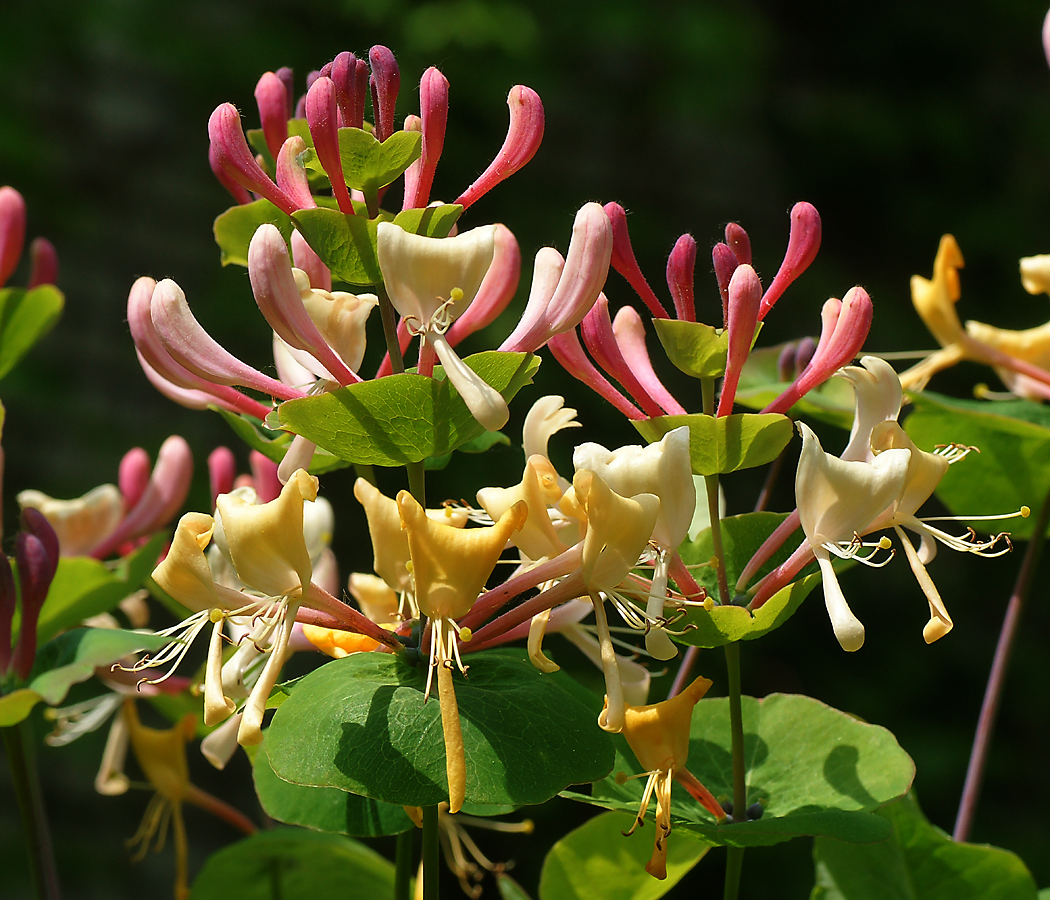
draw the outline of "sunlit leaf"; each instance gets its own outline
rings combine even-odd
[[[690,427],[690,450],[693,472],[699,475],[721,474],[762,465],[776,459],[793,437],[793,426],[790,419],[778,414],[737,414],[721,417],[693,414],[660,417],[631,421],[639,433],[650,443],[660,440],[667,433],[683,425]]]
[[[35,344],[50,331],[62,313],[65,295],[53,285],[45,284],[29,290],[21,288],[0,288],[0,378],[5,377]]]
[[[718,378],[725,372],[728,349],[728,334],[726,330],[701,323],[658,318],[653,320],[654,327],[668,357],[673,364],[686,374],[696,378]]]
[[[271,224],[276,226],[286,241],[290,240],[294,227],[293,219],[266,199],[260,199],[250,203],[231,207],[217,217],[213,225],[213,233],[221,253],[221,262],[224,267],[232,264],[247,267],[247,257],[249,244],[257,229],[264,224]]]

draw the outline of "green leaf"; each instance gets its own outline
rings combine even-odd
[[[532,900],[529,896],[518,883],[504,872],[496,871],[497,886],[502,900]]]
[[[370,133],[361,129],[345,127],[339,129],[339,140],[342,169],[347,187],[359,190],[366,194],[374,193],[392,182],[400,175],[420,156],[422,139],[421,132],[397,131],[381,143]],[[321,169],[315,153],[310,153],[306,163],[308,169]]]
[[[426,806],[447,799],[446,764],[439,705],[436,698],[423,702],[427,666],[410,667],[392,654],[361,653],[328,663],[303,678],[275,714],[267,736],[267,755],[278,777],[297,784],[334,787],[398,805]],[[544,802],[567,785],[592,781],[609,773],[613,755],[611,738],[595,726],[595,698],[566,675],[542,675],[515,651],[484,651],[469,657],[469,678],[456,678],[455,690],[460,713],[467,766],[466,800],[475,804],[524,805]]]
[[[270,817],[286,824],[304,826],[318,831],[356,836],[381,836],[401,833],[415,827],[401,806],[396,806],[330,787],[314,787],[294,784],[281,780],[274,774],[267,757],[265,742],[256,753],[253,762],[255,788],[263,809]]]
[[[293,217],[296,225],[310,246],[320,257],[330,269],[334,278],[352,285],[368,286],[382,283],[382,278],[376,254],[376,230],[379,220],[371,220],[362,215],[345,215],[339,209],[319,208],[298,210]]]
[[[510,446],[512,441],[500,431],[486,431],[477,437],[460,445],[457,449],[459,453],[478,454],[483,453],[497,445]],[[439,470],[445,468],[452,459],[452,453],[440,456],[428,457],[425,461],[425,469],[430,470]]]
[[[231,207],[217,217],[213,225],[213,233],[221,252],[221,262],[223,266],[234,265],[247,266],[247,257],[249,244],[257,229],[264,224],[272,224],[278,228],[286,242],[290,240],[294,225],[293,219],[266,199],[260,199],[250,203]]]
[[[658,880],[649,875],[644,868],[652,853],[652,830],[641,829],[627,839],[623,834],[633,826],[634,817],[625,813],[607,812],[596,816],[571,832],[553,846],[543,864],[539,890],[540,900],[590,900],[597,897],[603,900],[657,900],[671,890],[710,849],[710,845],[691,836],[674,834],[667,843],[667,879]]]
[[[440,238],[447,237],[462,212],[462,206],[453,204],[444,204],[438,206],[406,210],[399,213],[393,218],[393,222],[404,230],[413,233],[429,237]]]
[[[790,384],[779,381],[778,360],[784,344],[752,351],[743,369],[735,400],[739,404],[756,409],[762,409],[779,396]],[[828,423],[847,430],[851,428],[854,415],[853,389],[845,378],[833,377],[817,388],[810,391],[788,411],[793,418],[807,417]]]
[[[736,414],[723,417],[691,414],[658,417],[631,421],[645,440],[651,443],[660,440],[665,434],[685,424],[690,427],[690,450],[693,472],[699,475],[721,474],[762,465],[776,459],[790,441],[794,432],[791,420],[781,414]]]
[[[156,650],[171,642],[170,637],[111,629],[95,629],[83,628],[62,634],[39,649],[28,687],[0,698],[0,727],[12,725],[22,720],[39,701],[54,706],[62,702],[71,686],[89,680],[95,673],[96,667],[107,666],[130,654],[145,650]]]
[[[740,640],[753,640],[784,624],[821,579],[815,572],[782,589],[752,614],[746,608],[728,603],[709,610],[693,608],[675,629],[690,625],[696,626],[676,639],[683,643],[709,648]],[[726,518],[720,523],[728,584],[735,585],[744,567],[764,541],[788,515],[760,511]],[[683,561],[690,565],[707,563],[713,558],[714,550],[710,528],[699,532],[695,541],[686,541],[680,549]],[[751,580],[752,585],[788,558],[803,539],[799,528],[760,569]],[[693,569],[693,575],[710,596],[717,598],[719,594],[716,571],[711,565]]]
[[[696,378],[717,378],[724,374],[728,350],[728,333],[726,329],[716,328],[702,323],[656,318],[653,322],[658,337],[670,361],[684,373]]]
[[[872,811],[907,792],[914,776],[914,764],[887,729],[860,721],[807,696],[774,694],[762,699],[742,697],[748,803],[763,802],[765,815],[754,822],[719,824],[677,784],[673,787],[672,818],[675,828],[690,830],[713,843],[741,847],[772,844],[806,835],[821,835],[851,842],[883,841],[892,832],[888,822]],[[732,795],[732,760],[728,698],[702,699],[693,713],[688,768],[716,797]],[[637,778],[620,785],[612,775],[593,786],[591,796],[565,792],[563,796],[608,808],[637,813],[645,781]],[[638,773],[642,770],[621,736],[617,737],[617,759],[613,772]]]
[[[40,339],[48,333],[60,317],[64,304],[64,294],[53,285],[41,285],[31,290],[16,288],[0,289],[0,378],[6,376],[11,370]]]
[[[453,387],[444,378],[443,368],[437,365],[434,378],[405,373],[355,385],[300,400],[287,401],[278,408],[281,424],[349,463],[398,466],[436,456],[443,456],[483,434],[485,429],[474,418]],[[532,377],[539,365],[539,358],[529,354],[486,351],[463,359],[484,381],[499,391],[508,402]]]
[[[142,587],[154,568],[168,535],[160,533],[112,567],[88,557],[64,557],[59,560],[59,565],[40,613],[37,629],[38,646],[45,643],[61,631],[74,627],[85,619],[114,608],[121,600]]]
[[[1037,509],[1050,489],[1050,417],[1031,408],[1034,404],[1005,403],[957,400],[926,392],[910,396],[915,408],[905,421],[904,428],[915,443],[923,450],[932,451],[936,445],[952,442],[979,447],[980,451],[951,466],[936,489],[936,496],[957,516],[992,515],[1016,511],[1024,504]],[[1021,539],[1031,538],[1035,517],[993,524]],[[1025,408],[1026,418],[1000,414],[1001,405],[1015,412]],[[988,531],[988,524],[975,521],[972,525],[980,531]]]
[[[282,828],[260,832],[222,849],[210,856],[194,882],[190,896],[191,900],[312,900],[332,895],[334,886],[342,886],[356,897],[392,897],[394,886],[394,865],[361,843],[343,836]]]
[[[816,883],[810,900],[1037,900],[1036,883],[1020,858],[1008,851],[990,846],[954,842],[949,835],[927,821],[912,794],[881,809],[878,814],[892,825],[891,840],[871,845],[851,845],[819,837],[814,844]]]
[[[236,414],[225,410],[215,408],[239,438],[251,448],[260,452],[269,459],[277,463],[282,461],[293,439],[293,435],[288,432],[268,429],[255,418]],[[347,467],[352,464],[318,447],[314,454],[308,470],[310,474],[317,475]]]

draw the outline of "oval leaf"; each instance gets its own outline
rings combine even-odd
[[[912,900],[1037,900],[1036,884],[1021,859],[1009,851],[991,846],[955,842],[944,832],[927,821],[913,795],[909,795],[879,810],[878,814],[892,825],[893,832],[891,840],[871,845],[858,845],[820,838],[813,843],[817,880],[810,900],[886,900],[891,897]]]
[[[278,410],[281,424],[349,463],[394,466],[444,456],[484,433],[485,428],[476,421],[453,387],[444,379],[442,367],[437,366],[434,378],[404,373],[281,404]],[[532,379],[540,360],[531,354],[488,351],[465,358],[464,362],[508,401]]]
[[[337,209],[319,208],[298,210],[293,217],[296,225],[310,246],[330,269],[334,278],[352,285],[368,286],[382,283],[382,278],[376,254],[376,231],[379,219],[371,220],[362,215],[346,215]]]
[[[236,435],[251,448],[260,452],[273,462],[281,463],[293,439],[292,435],[284,431],[275,431],[267,428],[255,418],[212,407],[224,418]],[[335,456],[321,448],[317,448],[314,453],[308,470],[310,474],[315,475],[347,467],[350,463]]]
[[[454,204],[444,204],[437,206],[432,206],[421,209],[411,209],[400,212],[393,218],[393,222],[404,230],[413,233],[429,237],[440,238],[447,237],[462,212],[462,206]]]
[[[435,697],[424,704],[426,666],[410,667],[391,654],[361,652],[327,664],[300,680],[276,713],[267,735],[267,755],[277,776],[297,784],[340,788],[398,805],[428,806],[448,798],[440,709]],[[491,651],[470,656],[468,679],[457,677],[455,685],[468,764],[466,797],[471,803],[517,805],[542,803],[569,784],[593,781],[609,773],[614,753],[610,737],[596,727],[594,698],[565,675],[543,675],[513,653]]]
[[[53,285],[41,285],[33,289],[9,288],[0,290],[0,378],[5,377],[35,344],[50,331],[60,316],[64,305],[64,294]]]
[[[774,694],[762,699],[742,697],[748,803],[763,802],[765,815],[756,821],[720,825],[676,783],[673,789],[672,818],[676,827],[693,831],[712,843],[741,847],[771,844],[806,835],[821,835],[851,842],[883,841],[892,832],[888,822],[872,811],[907,792],[914,776],[914,763],[887,729],[868,724],[806,696]],[[688,768],[715,796],[732,795],[732,760],[728,698],[702,699],[693,713]],[[619,785],[613,775],[594,785],[590,796],[566,792],[563,796],[611,809],[637,813],[645,781],[639,778]],[[622,737],[617,739],[617,758],[613,772],[640,773],[641,769]]]
[[[631,422],[645,440],[651,443],[659,440],[667,433],[683,425],[690,427],[690,450],[693,472],[699,475],[721,474],[762,465],[776,459],[791,440],[794,431],[791,419],[779,414],[738,414],[722,417],[693,414],[658,417]]]
[[[693,837],[669,840],[667,847],[667,879],[658,880],[649,875],[644,868],[652,852],[651,831],[644,829],[625,840],[622,834],[631,828],[635,817],[624,813],[608,812],[596,816],[564,837],[552,847],[543,864],[539,889],[540,900],[588,900],[599,897],[603,900],[657,900],[673,888],[710,849],[710,845]]]
[[[981,451],[950,467],[938,486],[936,496],[957,516],[993,515],[1014,511],[1024,504],[1037,509],[1050,489],[1050,409],[1025,401],[1003,402],[958,400],[930,393],[910,395],[915,408],[903,424],[906,432],[921,449],[931,450],[938,444],[952,442],[979,447]],[[1015,538],[1029,539],[1034,526],[1034,518],[1014,519],[1002,524]],[[987,523],[973,522],[977,530],[987,530]]]
[[[374,193],[392,182],[421,156],[422,133],[413,131],[396,131],[381,143],[370,133],[361,129],[345,127],[339,129],[339,140],[342,169],[347,186],[367,194]]]
[[[394,866],[376,852],[354,840],[342,836],[282,828],[260,832],[214,853],[207,861],[194,882],[190,895],[193,900],[312,900],[332,894],[333,885],[351,885],[354,896],[369,897],[392,897],[394,886]]]
[[[290,240],[294,225],[293,219],[266,199],[260,199],[250,203],[231,207],[217,217],[213,225],[213,233],[221,253],[221,262],[223,266],[234,264],[246,267],[249,244],[257,229],[264,224],[271,224],[278,228],[286,242]]]
[[[402,807],[385,803],[334,788],[297,785],[279,779],[274,773],[266,755],[264,742],[253,758],[253,772],[256,791],[263,809],[270,817],[282,823],[307,827],[318,831],[356,836],[380,836],[402,833],[415,827]]]

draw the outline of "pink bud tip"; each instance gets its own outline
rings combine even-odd
[[[739,263],[732,251],[726,243],[717,243],[712,250],[712,257],[713,267],[721,298],[723,311],[723,325],[728,324],[729,310],[729,283]]]
[[[1050,12],[1048,12],[1044,20],[1042,31],[1042,37],[1044,52],[1049,65],[1050,63]]]
[[[259,78],[254,94],[258,107],[262,128],[267,146],[275,161],[282,146],[288,136],[288,99],[285,84],[274,72],[266,72]]]
[[[431,67],[423,75],[420,86],[420,116],[422,136],[422,147],[418,173],[412,197],[406,195],[404,208],[423,208],[429,203],[435,171],[443,149],[448,113],[448,81],[438,69]]]
[[[816,208],[807,202],[801,201],[793,206],[790,215],[791,224],[788,245],[782,264],[763,298],[759,315],[760,322],[791,283],[801,275],[813,261],[819,249],[821,240],[821,220]]]
[[[218,495],[228,493],[233,490],[236,473],[236,462],[233,452],[225,446],[219,446],[209,454],[207,461],[211,493],[212,509],[215,509],[215,502]]]
[[[123,496],[125,511],[133,508],[138,502],[145,491],[149,481],[151,470],[151,461],[147,452],[142,447],[136,447],[128,451],[121,460],[118,471],[118,485]]]
[[[30,275],[27,287],[31,289],[46,284],[53,285],[57,283],[58,273],[58,262],[57,253],[50,241],[42,237],[37,237],[30,244],[30,258],[31,266]]]
[[[369,59],[371,66],[370,84],[375,122],[376,136],[380,142],[385,141],[393,132],[396,102],[400,84],[400,74],[393,52],[383,45],[374,45],[369,52]]]
[[[353,53],[345,51],[337,55],[333,62],[330,76],[335,84],[337,101],[343,126],[362,128],[366,96],[368,92],[368,67],[366,61],[357,59]]]
[[[260,167],[250,149],[244,136],[239,113],[231,103],[225,103],[216,108],[209,120],[209,134],[213,167],[218,166],[228,179],[245,189],[257,192],[289,215],[298,209]]]
[[[334,84],[330,78],[323,75],[314,81],[307,94],[306,103],[306,116],[317,157],[329,178],[333,192],[343,213],[349,215],[354,213],[353,207],[343,172],[338,136],[337,110]]]
[[[718,417],[731,414],[740,375],[749,354],[753,340],[762,293],[761,283],[751,264],[741,263],[731,277],[728,289],[728,351],[727,366],[717,413]]]
[[[612,202],[605,205],[604,209],[612,224],[613,244],[611,264],[631,285],[649,309],[655,318],[669,318],[666,310],[649,285],[640,269],[630,240],[625,211],[620,204]]]
[[[285,140],[276,157],[276,178],[279,188],[286,193],[299,209],[312,209],[317,205],[311,193],[306,169],[301,160],[301,156],[306,149],[306,143],[299,135],[292,135]]]
[[[750,265],[752,261],[751,245],[747,233],[739,224],[730,222],[725,229],[725,242],[729,247],[740,264]]]
[[[26,206],[22,195],[12,187],[5,186],[0,189],[0,288],[4,285],[16,269],[23,250],[26,226]]]
[[[292,68],[286,66],[280,68],[274,73],[281,82],[285,89],[286,106],[285,115],[286,120],[294,117],[294,74]]]
[[[533,158],[541,143],[544,130],[544,111],[539,95],[528,87],[517,85],[511,89],[507,99],[510,115],[508,131],[502,147],[485,171],[454,201],[466,209],[498,184],[522,168]]]
[[[666,274],[667,285],[674,301],[677,318],[684,321],[696,321],[694,293],[694,276],[697,247],[695,239],[689,234],[683,234],[676,243],[668,259]]]
[[[249,456],[249,464],[252,472],[253,484],[259,502],[264,503],[276,498],[281,492],[282,486],[278,476],[278,464],[254,449]]]

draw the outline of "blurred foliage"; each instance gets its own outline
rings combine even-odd
[[[127,290],[138,274],[176,277],[206,328],[247,361],[264,365],[270,341],[241,268],[221,268],[210,224],[230,203],[207,166],[207,117],[218,103],[232,100],[255,126],[253,88],[262,71],[293,65],[301,90],[306,73],[339,53],[385,43],[397,52],[403,75],[399,115],[415,110],[413,90],[425,66],[436,63],[451,81],[451,120],[434,196],[451,200],[485,167],[505,134],[507,89],[522,82],[540,91],[547,112],[545,145],[527,169],[469,209],[465,225],[505,220],[519,238],[527,265],[542,243],[567,244],[573,213],[586,199],[617,200],[627,208],[637,257],[659,293],[666,254],[684,230],[701,243],[697,311],[713,320],[719,304],[704,253],[731,219],[749,229],[759,273],[768,280],[780,264],[792,202],[808,199],[822,212],[825,239],[816,263],[767,320],[762,346],[818,331],[820,301],[861,282],[877,304],[871,349],[923,349],[931,345],[908,302],[908,276],[929,271],[941,232],[954,232],[966,256],[960,314],[1014,328],[1043,322],[1046,302],[1020,291],[1017,257],[1050,250],[1050,79],[1038,37],[1045,7],[1033,0],[858,4],[715,0],[661,6],[620,0],[565,2],[354,0],[306,5],[260,0],[92,0],[7,3],[0,30],[0,180],[22,190],[29,208],[29,236],[47,235],[58,248],[66,311],[57,329],[5,381],[5,519],[14,521],[13,494],[28,486],[71,497],[115,476],[120,455],[136,443],[154,452],[167,434],[181,432],[195,449],[200,468],[191,507],[208,504],[204,458],[215,444],[229,442],[244,465],[247,455],[218,416],[184,410],[158,396],[140,374],[124,319]],[[926,605],[904,566],[848,575],[851,602],[868,629],[868,643],[856,657],[838,651],[819,600],[804,604],[790,624],[744,654],[744,692],[800,691],[890,728],[918,764],[917,784],[931,822],[951,827],[988,663],[1019,555],[977,566],[937,560],[930,569],[956,620],[955,632],[929,648],[921,640]],[[1025,688],[1047,678],[1039,644],[1049,636],[1046,608],[1032,603],[1013,667],[973,838],[1013,849],[1048,885],[1045,752],[1050,730]],[[123,840],[134,832],[144,797],[98,798],[90,786],[105,736],[100,732],[73,748],[40,751],[68,898],[129,897],[135,883],[167,884],[171,859],[151,856],[130,875]],[[741,896],[807,897],[812,881],[808,841],[750,853]],[[588,440],[635,442],[631,427],[548,362],[520,399],[507,433],[514,437],[530,400],[556,386],[581,413]],[[496,858],[517,857],[515,877],[534,897],[545,848],[588,814],[560,801],[535,813],[537,836],[485,848]],[[345,569],[369,564],[362,517],[349,508],[338,523],[335,546]],[[433,497],[516,480],[471,464],[478,483],[462,486],[457,465],[432,475]],[[189,813],[193,869],[234,834]],[[256,810],[244,759],[220,776],[195,759],[202,787],[242,783],[241,808]],[[722,854],[712,854],[675,889],[684,896],[721,880]],[[986,374],[971,366],[937,377],[935,390],[963,395]],[[22,858],[17,825],[5,803],[0,828],[5,858]],[[657,363],[690,411],[700,407],[694,386],[663,361]],[[729,479],[730,512],[749,510],[759,486]],[[346,510],[352,474],[326,475],[325,492]],[[721,656],[714,650],[701,655],[701,670],[725,689]],[[520,466],[517,450],[500,446],[484,456],[489,467]],[[632,297],[624,281],[612,273],[607,291],[614,308]],[[791,478],[781,478],[771,508],[792,508]],[[568,469],[569,440],[554,440],[555,463]],[[828,432],[828,449],[844,444],[843,432]],[[510,332],[505,321],[490,328],[489,339]],[[467,351],[494,345],[482,334]]]

